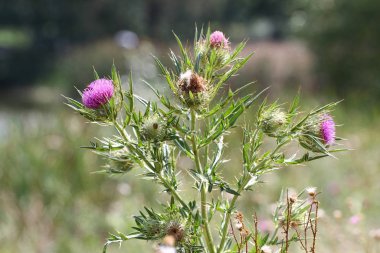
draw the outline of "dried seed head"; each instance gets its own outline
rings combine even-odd
[[[237,212],[235,216],[235,228],[239,230],[241,236],[245,237],[246,236],[250,233],[249,232],[246,227],[243,220],[244,218],[243,214],[241,212]]]
[[[204,79],[202,77],[195,73],[190,70],[185,71],[187,72],[181,74],[180,76],[179,83],[179,88],[182,92],[187,93],[191,92],[191,93],[195,94],[201,92],[206,91],[206,83]]]
[[[293,227],[291,228],[296,229],[299,225],[297,221],[291,221],[290,223],[290,227]]]
[[[295,196],[289,196],[288,199],[290,203],[290,204],[294,204],[297,200],[297,197]]]
[[[241,212],[237,212],[235,216],[235,220],[241,223],[242,225],[243,223],[243,221],[244,217],[242,213]]]
[[[306,191],[309,196],[313,198],[317,195],[317,188],[315,187],[310,187],[306,188]]]
[[[185,230],[181,223],[180,223],[176,221],[171,221],[167,226],[166,230],[166,234],[173,237],[177,242],[181,241],[184,239],[185,235]]]
[[[178,90],[178,94],[182,99],[187,106],[192,107],[197,107],[203,105],[207,103],[209,97],[208,90],[208,84],[206,80],[202,77],[195,73],[190,70],[188,70],[181,74],[179,79],[177,83]]]

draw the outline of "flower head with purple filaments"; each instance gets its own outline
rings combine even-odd
[[[82,101],[84,105],[88,108],[93,109],[97,109],[108,102],[112,97],[114,93],[114,86],[112,81],[108,79],[102,78],[103,79],[98,79],[90,83],[87,87],[83,92],[82,97]]]
[[[218,31],[214,31],[210,36],[210,43],[211,47],[216,48],[228,48],[229,46],[229,42],[228,40],[223,33],[224,32]]]
[[[334,143],[335,139],[335,123],[330,115],[326,114],[325,114],[322,119],[320,128],[321,136],[323,140],[326,145],[330,145]]]

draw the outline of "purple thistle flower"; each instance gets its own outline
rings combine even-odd
[[[321,136],[325,144],[328,145],[333,144],[335,140],[335,123],[330,115],[326,114],[322,117],[320,128],[320,130]]]
[[[210,36],[210,43],[211,47],[216,48],[226,48],[226,50],[229,46],[229,42],[228,40],[223,33],[224,32],[218,31],[214,31]]]
[[[111,99],[114,93],[114,86],[111,80],[103,78],[102,79],[98,79],[90,83],[87,87],[83,92],[82,97],[82,101],[84,105],[88,108],[92,109],[96,109],[105,104]]]

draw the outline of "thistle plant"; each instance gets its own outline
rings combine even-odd
[[[331,113],[337,103],[331,103],[302,114],[299,109],[299,94],[286,108],[284,104],[270,103],[265,99],[259,103],[259,99],[266,89],[257,93],[246,93],[252,82],[234,90],[227,87],[229,80],[245,65],[252,55],[239,56],[247,42],[242,42],[233,49],[223,33],[219,31],[211,33],[209,28],[206,32],[196,30],[193,48],[186,48],[175,34],[180,54],[170,51],[171,67],[164,66],[159,59],[154,58],[163,78],[173,94],[162,94],[149,83],[145,82],[157,97],[157,101],[150,101],[134,93],[132,74],[122,86],[122,80],[114,65],[110,77],[100,78],[95,71],[95,80],[83,92],[78,91],[82,98],[82,103],[70,98],[66,98],[69,106],[90,121],[106,127],[115,127],[115,136],[99,138],[86,147],[106,159],[105,172],[111,174],[125,174],[132,170],[138,170],[143,179],[160,185],[169,198],[158,211],[145,206],[135,217],[135,225],[130,232],[111,234],[104,247],[105,253],[109,244],[135,239],[157,242],[156,252],[201,252],[214,253],[237,252],[288,252],[290,243],[299,242],[306,252],[315,252],[315,239],[317,228],[318,209],[317,192],[308,188],[306,200],[301,198],[305,191],[294,197],[283,193],[273,217],[277,229],[270,234],[257,230],[257,215],[253,219],[253,226],[248,226],[242,213],[236,211],[236,203],[243,194],[253,194],[249,191],[260,183],[264,174],[292,165],[298,165],[329,156],[342,149],[335,148],[339,139],[335,135],[335,125]],[[227,144],[224,137],[238,127],[242,129],[240,150],[242,157],[235,180],[226,177],[222,166],[229,161],[224,154]],[[192,160],[193,167],[185,170],[188,178],[179,173],[178,161],[182,156]],[[184,189],[183,180],[191,180],[193,187],[185,192],[195,192],[195,200],[182,195]],[[255,115],[253,122],[239,120],[246,111]],[[298,146],[298,152],[289,155],[286,150],[289,145]],[[266,149],[264,143],[271,138],[275,144],[273,148]],[[311,232],[314,239],[312,243],[306,244]]]

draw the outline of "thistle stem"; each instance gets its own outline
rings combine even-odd
[[[227,237],[228,228],[229,220],[230,222],[232,212],[238,197],[238,195],[234,195],[233,199],[231,201],[229,209],[227,210],[223,219],[224,221],[222,228],[222,234],[220,243],[218,248],[217,253],[222,253],[223,249],[224,249]]]
[[[238,190],[237,191],[238,195],[234,195],[230,203],[230,205],[226,212],[223,221],[224,219],[224,222],[221,229],[222,229],[222,233],[221,240],[219,246],[217,250],[217,253],[222,253],[225,246],[226,241],[227,237],[228,227],[229,221],[236,202],[241,193],[248,183],[250,179],[250,177],[246,174],[245,173],[242,179],[242,182]]]
[[[210,230],[208,217],[207,212],[207,200],[205,183],[203,181],[201,184],[201,213],[203,221],[204,227],[203,234],[204,232],[204,239],[205,239],[208,250],[211,253],[215,253],[215,250],[212,235]],[[193,108],[192,110],[191,108],[191,120],[190,125],[191,123],[192,139],[191,137],[192,143],[192,147],[194,155],[195,163],[197,172],[199,173],[203,173],[199,155],[199,150],[197,146],[196,139],[196,132],[195,134],[196,126],[196,113]]]

